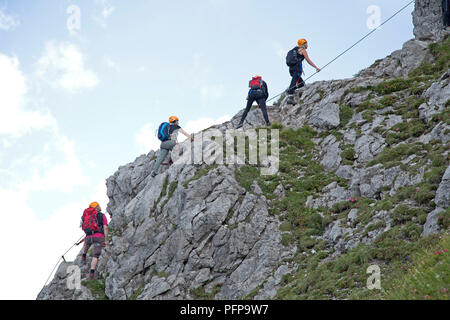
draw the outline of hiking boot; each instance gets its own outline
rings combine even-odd
[[[269,122],[265,124],[267,125],[265,126],[270,127],[271,125],[271,123]]]
[[[157,175],[156,172],[152,172],[151,174],[151,178],[152,176],[153,178]]]
[[[238,129],[242,127],[243,125],[243,123],[239,123],[236,127],[236,129]]]
[[[95,272],[90,272],[89,274],[89,278],[87,279],[91,280],[95,280],[96,279]]]

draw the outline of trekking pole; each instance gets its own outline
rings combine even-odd
[[[323,67],[320,69],[322,70],[331,64],[343,55],[349,51],[369,36],[376,31],[382,26],[388,22],[398,14],[405,9],[410,5],[416,1],[412,0],[407,4],[396,12],[376,28],[372,30],[348,48],[329,62]],[[280,96],[286,92],[296,87],[297,86],[293,86],[284,91],[268,100],[268,102]],[[306,79],[303,81],[305,82],[310,79],[318,73],[318,71],[315,72],[315,73],[310,76]]]

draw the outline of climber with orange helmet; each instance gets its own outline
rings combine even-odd
[[[86,210],[84,210],[81,220],[81,228],[86,234],[83,254],[81,260],[84,265],[86,262],[86,256],[90,247],[93,246],[93,257],[91,263],[91,267],[89,275],[89,279],[95,279],[95,272],[99,257],[100,257],[103,247],[107,245],[108,237],[108,222],[105,214],[101,213],[101,208],[98,202],[92,202]]]
[[[169,122],[164,122],[159,126],[158,133],[158,137],[161,141],[160,152],[158,157],[153,167],[151,174],[152,178],[156,176],[159,168],[163,161],[171,150],[177,145],[177,139],[178,131],[193,141],[193,136],[189,134],[185,131],[179,126],[179,120],[177,116],[172,116],[169,118]],[[168,161],[171,163],[171,160]]]
[[[306,50],[308,47],[308,43],[306,39],[299,39],[296,47],[290,50],[287,55],[286,59],[286,63],[289,67],[289,71],[292,78],[290,85],[287,91],[288,97],[288,103],[293,103],[293,98],[292,96],[295,91],[295,89],[303,87],[305,84],[302,78],[303,68],[302,62],[305,60],[313,67],[315,68],[317,72],[320,72],[320,68],[317,67],[310,59]]]
[[[266,101],[269,96],[267,84],[258,74],[252,77],[249,83],[249,91],[247,97],[247,104],[243,114],[239,123],[236,128],[237,129],[241,128],[248,113],[249,112],[254,101],[258,102],[258,105],[262,112],[265,121],[267,126],[271,125],[268,117],[266,105]]]

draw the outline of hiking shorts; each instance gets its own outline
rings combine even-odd
[[[89,249],[93,244],[93,256],[97,258],[99,258],[101,254],[105,241],[105,239],[101,237],[87,237],[85,241],[86,246],[86,250],[90,250]]]

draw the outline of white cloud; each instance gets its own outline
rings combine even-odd
[[[275,42],[272,45],[272,47],[276,55],[280,58],[285,59],[286,56],[289,50],[282,47],[279,43]]]
[[[106,22],[107,20],[112,14],[116,9],[108,0],[95,0],[96,5],[100,6],[101,8],[101,12],[99,16],[98,15],[94,16],[94,19],[101,27],[106,28],[107,24]]]
[[[52,41],[46,43],[44,52],[41,58],[38,60],[36,73],[40,78],[45,80],[55,87],[62,88],[70,92],[75,92],[82,89],[95,87],[99,82],[98,76],[91,70],[85,68],[84,61],[84,57],[80,49],[73,44],[66,42],[59,43]]]
[[[103,8],[102,14],[104,18],[108,18],[115,10],[115,8],[108,4]]]
[[[7,31],[12,30],[19,26],[20,24],[19,20],[15,17],[8,15],[5,12],[5,8],[0,8],[0,30],[4,30]]]
[[[26,95],[27,91],[25,78],[19,68],[19,60],[15,57],[11,58],[0,53],[0,134],[10,135],[17,138],[33,130],[47,128],[55,128],[56,124],[55,119],[48,113],[26,110],[24,107],[27,101]]]
[[[192,120],[187,122],[185,126],[183,126],[184,130],[185,130],[189,133],[196,133],[204,129],[206,129],[214,125],[223,123],[230,120],[232,118],[228,115],[225,115],[217,119],[209,118],[201,118],[197,120]],[[180,141],[184,141],[184,137],[183,139],[180,139]],[[182,137],[181,135],[180,138]]]
[[[141,128],[137,133],[135,137],[139,150],[140,153],[147,153],[151,150],[155,150],[159,149],[161,142],[157,137],[156,135],[156,131],[158,128],[152,124],[147,124]]]
[[[55,140],[52,144],[56,146],[57,151],[63,155],[63,161],[54,164],[51,158],[45,152],[39,155],[35,155],[31,161],[31,165],[35,168],[32,177],[24,181],[19,183],[19,188],[25,192],[36,191],[61,191],[67,193],[72,192],[75,187],[83,185],[89,182],[88,178],[84,176],[82,168],[75,151],[75,143],[63,136],[55,137]],[[54,146],[49,146],[49,149]]]
[[[2,225],[13,226],[5,228],[0,234],[4,259],[0,265],[0,299],[35,299],[42,287],[57,259],[83,234],[79,228],[79,220],[83,209],[94,199],[101,202],[105,209],[107,200],[105,182],[102,181],[92,187],[88,183],[89,179],[85,176],[76,153],[76,143],[60,133],[55,119],[51,115],[27,110],[32,101],[36,105],[36,99],[31,100],[26,84],[27,79],[20,70],[18,59],[0,54],[0,135],[2,147],[0,154],[1,165],[0,174],[0,202],[2,206]],[[53,196],[53,192],[72,192],[76,186],[87,186],[82,190],[92,190],[92,197],[86,199],[84,194],[80,200],[71,201],[58,209],[50,202],[43,207],[30,207],[28,202],[33,201],[34,192],[45,192],[44,197]],[[72,260],[82,247],[75,248],[66,256],[67,260]],[[33,143],[39,147],[27,149],[26,146]],[[50,130],[35,132],[44,128]],[[7,148],[13,151],[2,152]]]

